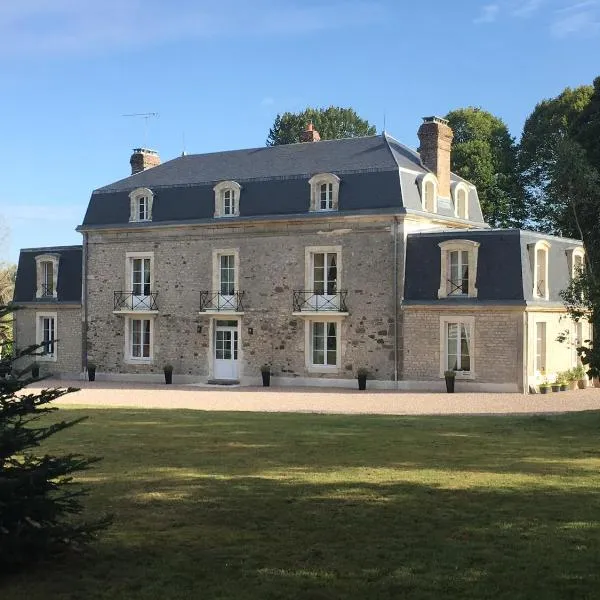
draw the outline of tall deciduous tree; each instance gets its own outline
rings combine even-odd
[[[352,108],[346,108],[330,106],[329,108],[307,108],[303,111],[298,113],[285,112],[276,116],[274,123],[268,134],[267,145],[271,146],[301,142],[300,135],[311,121],[323,139],[335,139],[357,137],[372,135],[376,133],[375,127],[366,120],[360,118]]]
[[[589,104],[594,89],[590,86],[582,86],[574,89],[567,88],[555,98],[544,100],[537,105],[525,123],[519,147],[519,163],[531,207],[531,220],[530,225],[539,230],[550,233],[578,237],[577,227],[570,206],[560,195],[560,186],[553,185],[561,144],[570,137],[574,125]]]
[[[479,108],[468,107],[451,111],[446,116],[454,133],[453,147],[451,163],[453,171],[476,186],[485,220],[494,227],[520,227],[525,221],[527,214],[522,185],[517,166],[517,149],[505,123],[499,118],[490,113]]]

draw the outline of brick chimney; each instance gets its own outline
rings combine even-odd
[[[131,172],[132,175],[158,165],[161,163],[160,158],[157,152],[153,150],[144,148],[135,148],[130,158]]]
[[[305,130],[301,133],[300,137],[300,141],[304,143],[305,142],[317,142],[321,140],[320,135],[318,131],[314,127],[312,121],[307,125]]]
[[[438,195],[446,198],[450,198],[450,162],[453,133],[446,120],[437,116],[423,117],[423,122],[418,131],[418,135],[420,142],[420,146],[419,151],[422,164],[436,175],[438,182]]]

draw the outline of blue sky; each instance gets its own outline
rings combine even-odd
[[[0,259],[16,261],[19,247],[80,243],[80,235],[73,230],[81,222],[92,189],[128,175],[131,148],[146,144],[159,151],[163,161],[181,154],[184,143],[189,154],[263,145],[276,113],[301,110],[307,106],[349,105],[381,130],[385,113],[387,131],[408,145],[417,146],[416,132],[423,115],[442,114],[460,106],[480,106],[503,118],[517,138],[524,121],[539,100],[556,95],[565,87],[590,83],[600,72],[600,0],[473,0],[410,2],[399,0],[170,0],[0,0],[1,173],[0,216],[11,235],[0,235]],[[156,112],[160,115],[150,120],[146,141],[144,120],[122,114]]]

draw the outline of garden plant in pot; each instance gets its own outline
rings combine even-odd
[[[95,364],[91,362],[87,364],[88,377],[89,381],[95,381],[96,371],[96,366]]]
[[[163,368],[164,375],[165,379],[165,384],[172,384],[173,370],[173,366],[169,364],[165,364]]]
[[[455,382],[456,376],[456,371],[452,370],[446,370],[444,373],[446,388],[447,393],[454,393]]]
[[[367,369],[365,368],[359,368],[357,372],[358,388],[360,390],[366,390],[366,382],[369,374]]]
[[[39,378],[40,372],[40,368],[38,364],[34,363],[32,366],[31,373],[32,377],[35,379]]]
[[[559,372],[557,376],[557,380],[556,380],[560,387],[560,391],[567,391],[568,387],[567,378],[567,373],[565,372]]]
[[[545,394],[549,393],[550,389],[550,383],[546,380],[539,385],[539,390],[541,394]]]
[[[551,388],[553,392],[559,392],[560,390],[560,384],[557,378],[555,381],[551,384]]]
[[[270,385],[271,371],[270,365],[266,364],[265,364],[261,366],[261,371],[263,387],[269,387]]]
[[[586,375],[584,366],[580,364],[576,367],[573,370],[574,377],[577,382],[577,387],[580,389],[585,389],[588,384],[585,374]]]

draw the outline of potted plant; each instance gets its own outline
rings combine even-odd
[[[368,369],[360,367],[357,371],[358,389],[361,390],[366,390],[366,383],[368,375]]]
[[[560,387],[559,386],[560,391],[566,391],[568,386],[567,381],[567,372],[561,372],[557,374],[557,378],[556,382],[558,383]]]
[[[455,381],[456,375],[456,371],[452,370],[446,370],[444,373],[446,388],[447,393],[454,393]]]
[[[89,362],[87,365],[88,377],[89,381],[95,381],[96,371],[96,366],[93,362]]]
[[[547,394],[550,390],[550,383],[547,381],[549,380],[546,380],[539,385],[539,390],[541,394]]]
[[[580,389],[584,389],[587,387],[588,383],[583,365],[579,364],[573,370],[574,377],[577,382],[577,387]]]
[[[565,374],[568,386],[568,389],[573,390],[577,389],[577,378],[575,373],[575,369],[573,368],[565,372]]]
[[[34,379],[35,379],[39,378],[40,370],[39,364],[35,363],[32,365],[31,374]]]
[[[263,364],[260,369],[261,371],[263,387],[269,387],[270,385],[271,371],[270,365],[266,364]]]
[[[164,375],[165,379],[165,384],[172,384],[173,368],[173,366],[169,364],[165,364],[163,368]]]
[[[551,385],[552,391],[555,392],[559,392],[560,390],[560,384],[558,380],[558,378],[557,376],[555,380]]]

